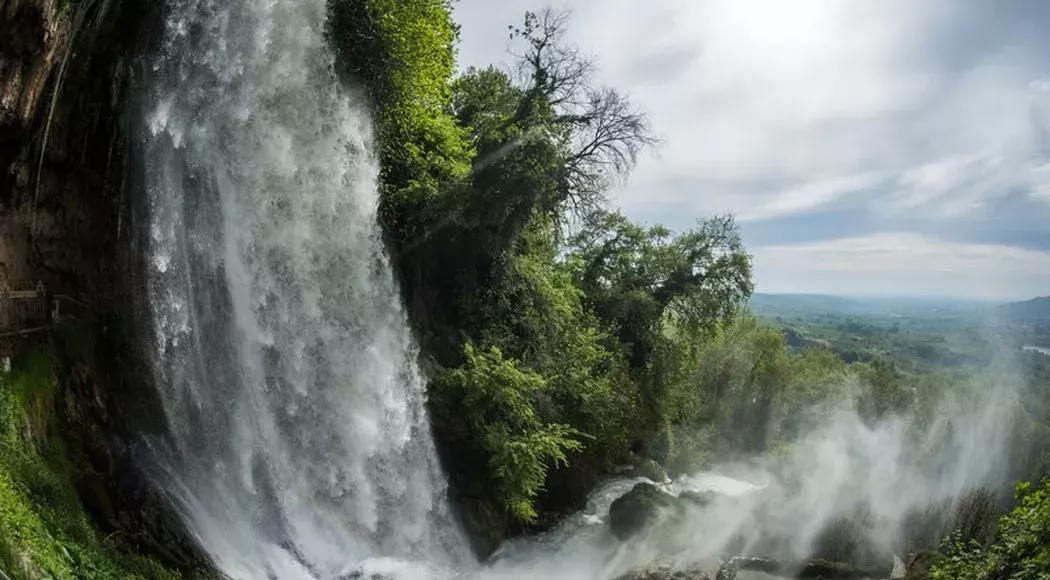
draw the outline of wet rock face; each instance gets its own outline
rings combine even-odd
[[[136,198],[130,152],[129,126],[137,121],[134,80],[149,40],[162,3],[113,0],[0,0],[0,273],[13,287],[32,287],[41,280],[51,292],[70,294],[94,306],[106,306],[126,292],[136,241],[131,214]]]
[[[135,80],[159,23],[163,2],[71,0],[0,0],[0,277],[14,288],[29,288],[42,281],[49,292],[69,295],[87,304],[73,333],[55,333],[59,362],[61,432],[78,471],[75,482],[86,508],[111,540],[132,545],[176,565],[194,567],[202,558],[171,510],[167,499],[140,470],[139,434],[163,432],[162,414],[154,404],[144,355],[135,352],[134,314],[141,308],[139,285],[142,258],[134,251],[144,240],[133,216],[141,198],[131,157],[134,126],[138,119]]]
[[[68,45],[69,18],[67,13],[60,11],[57,2],[37,0],[1,0],[0,5],[0,20],[3,24],[0,28],[0,125],[4,130],[0,138],[11,138],[17,136],[18,128],[30,124],[37,111],[46,86]]]

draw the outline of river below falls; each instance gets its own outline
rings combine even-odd
[[[485,563],[473,571],[440,573],[428,566],[418,566],[402,561],[377,559],[364,563],[362,569],[369,573],[378,573],[396,580],[521,580],[611,580],[637,568],[650,568],[675,562],[676,558],[658,555],[659,551],[644,538],[620,542],[609,531],[607,519],[611,503],[639,483],[648,482],[675,496],[683,492],[714,492],[723,503],[715,502],[710,511],[701,512],[717,527],[724,514],[719,514],[719,505],[750,505],[747,499],[758,496],[770,483],[760,477],[735,477],[716,471],[702,471],[670,481],[657,482],[641,477],[616,478],[600,486],[591,494],[585,507],[544,534],[509,540]],[[687,569],[705,573],[713,580],[722,562],[717,550],[722,547],[700,534],[705,526],[696,526],[696,554],[689,558]],[[777,577],[759,572],[740,571],[737,580],[765,580]],[[896,556],[893,578],[904,577],[904,563]]]

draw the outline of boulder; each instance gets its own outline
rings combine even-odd
[[[715,493],[708,491],[704,492],[690,491],[682,491],[678,497],[680,505],[692,505],[696,507],[704,507],[710,504],[714,500]]]
[[[659,519],[661,512],[673,507],[678,500],[675,496],[666,493],[652,484],[643,482],[636,485],[627,493],[613,501],[610,507],[608,521],[612,532],[619,540],[625,540],[641,532],[653,524]]]
[[[687,491],[678,496],[667,493],[651,483],[643,482],[637,484],[627,493],[613,501],[610,507],[608,521],[612,532],[619,540],[626,540],[641,532],[658,521],[665,514],[680,516],[686,509],[706,506],[710,503],[713,494]]]
[[[699,570],[688,569],[684,570],[675,570],[668,566],[644,568],[633,570],[624,575],[617,578],[616,580],[710,580],[709,575]]]
[[[835,562],[814,558],[803,560],[778,560],[767,558],[751,557],[747,558],[739,557],[725,562],[717,573],[716,580],[735,580],[739,571],[761,572],[768,575],[783,578],[825,580],[860,580],[890,577],[893,568],[873,568],[856,566],[848,563]]]
[[[919,550],[909,556],[906,566],[906,577],[914,580],[929,578],[932,568],[945,557],[938,552],[933,550]]]

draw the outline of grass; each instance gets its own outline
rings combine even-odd
[[[0,569],[12,580],[174,580],[180,577],[149,558],[120,551],[100,537],[81,506],[73,485],[74,471],[56,427],[55,402],[59,386],[54,374],[52,353],[48,347],[38,347],[15,359],[10,375],[0,375]]]

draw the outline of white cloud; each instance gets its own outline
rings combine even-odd
[[[1031,167],[1028,176],[1030,181],[1031,193],[1033,197],[1050,204],[1050,162]]]
[[[904,233],[883,233],[870,236],[810,243],[756,248],[754,252],[757,290],[761,292],[810,292],[896,295],[907,294],[947,295],[980,299],[1008,299],[1025,298],[1050,291],[1050,253],[1001,245],[952,243],[921,235]]]
[[[699,213],[734,209],[743,215],[777,216],[796,212],[798,191],[824,189],[829,176],[850,176],[874,171],[901,174],[951,158],[970,155],[1026,160],[1033,153],[1032,110],[1039,98],[1050,98],[1036,60],[1016,46],[983,56],[960,73],[942,70],[928,54],[935,39],[951,35],[966,9],[954,1],[936,0],[919,5],[905,0],[830,2],[823,0],[719,0],[699,2],[672,0],[578,0],[564,3],[575,12],[571,31],[584,49],[597,55],[603,76],[612,84],[629,90],[668,139],[658,159],[646,160],[618,198],[628,210],[660,203],[686,205]],[[463,57],[475,65],[491,61],[506,44],[505,23],[516,22],[525,8],[539,9],[545,1],[462,0],[458,12],[465,24]],[[926,190],[903,194],[900,209],[911,212]],[[695,182],[695,188],[654,194],[653,189],[668,189],[668,176],[676,183]],[[757,178],[780,184],[762,192],[747,186]],[[942,196],[926,196],[932,204],[942,201],[954,206],[945,213],[957,212],[959,204]],[[984,188],[970,193],[979,199],[999,191]],[[820,203],[833,202],[839,195],[822,195]],[[1016,165],[998,165],[1016,176]],[[837,188],[835,192],[846,196],[852,188]],[[660,66],[671,67],[670,74],[659,74]]]
[[[1041,92],[1050,92],[1050,80],[1039,79],[1038,80],[1034,80],[1030,83],[1031,89]]]
[[[804,214],[836,205],[869,215],[868,227],[906,223],[920,231],[943,233],[979,221],[1004,231],[1011,226],[988,218],[1013,195],[1050,205],[1050,51],[1024,13],[1009,14],[982,2],[883,0],[836,2],[825,0],[647,0],[575,0],[561,3],[574,11],[570,34],[585,51],[595,54],[605,82],[628,91],[666,140],[657,155],[643,160],[629,182],[613,195],[628,214],[659,220],[672,227],[688,227],[697,216],[732,210],[743,222],[768,221]],[[462,55],[467,64],[486,64],[499,59],[507,43],[506,24],[519,21],[524,10],[546,6],[545,0],[461,0],[456,12],[464,26]],[[932,237],[921,236],[926,251],[966,251],[939,264],[972,262],[966,272],[1001,272],[1003,264],[976,250],[992,248],[1002,256],[1003,246],[937,246]],[[924,266],[912,278],[893,277],[886,289],[904,293],[910,283],[962,294],[982,285],[954,288],[932,277]],[[915,260],[911,252],[882,249],[857,263],[890,270],[893,260]],[[758,261],[757,278],[809,283],[777,274],[775,261]],[[811,284],[851,286],[841,273],[824,273]],[[852,270],[858,285],[878,287],[883,279]],[[1031,290],[1030,275],[1015,273],[1003,278]],[[899,233],[866,241],[903,240]],[[756,256],[785,249],[758,248]],[[944,279],[963,279],[963,272]]]
[[[742,221],[752,221],[786,216],[800,213],[817,208],[833,200],[852,194],[856,194],[875,187],[884,180],[884,175],[875,171],[852,175],[838,176],[826,178],[816,178],[793,185],[767,195],[765,203],[760,203],[750,208],[736,209],[737,217]]]

